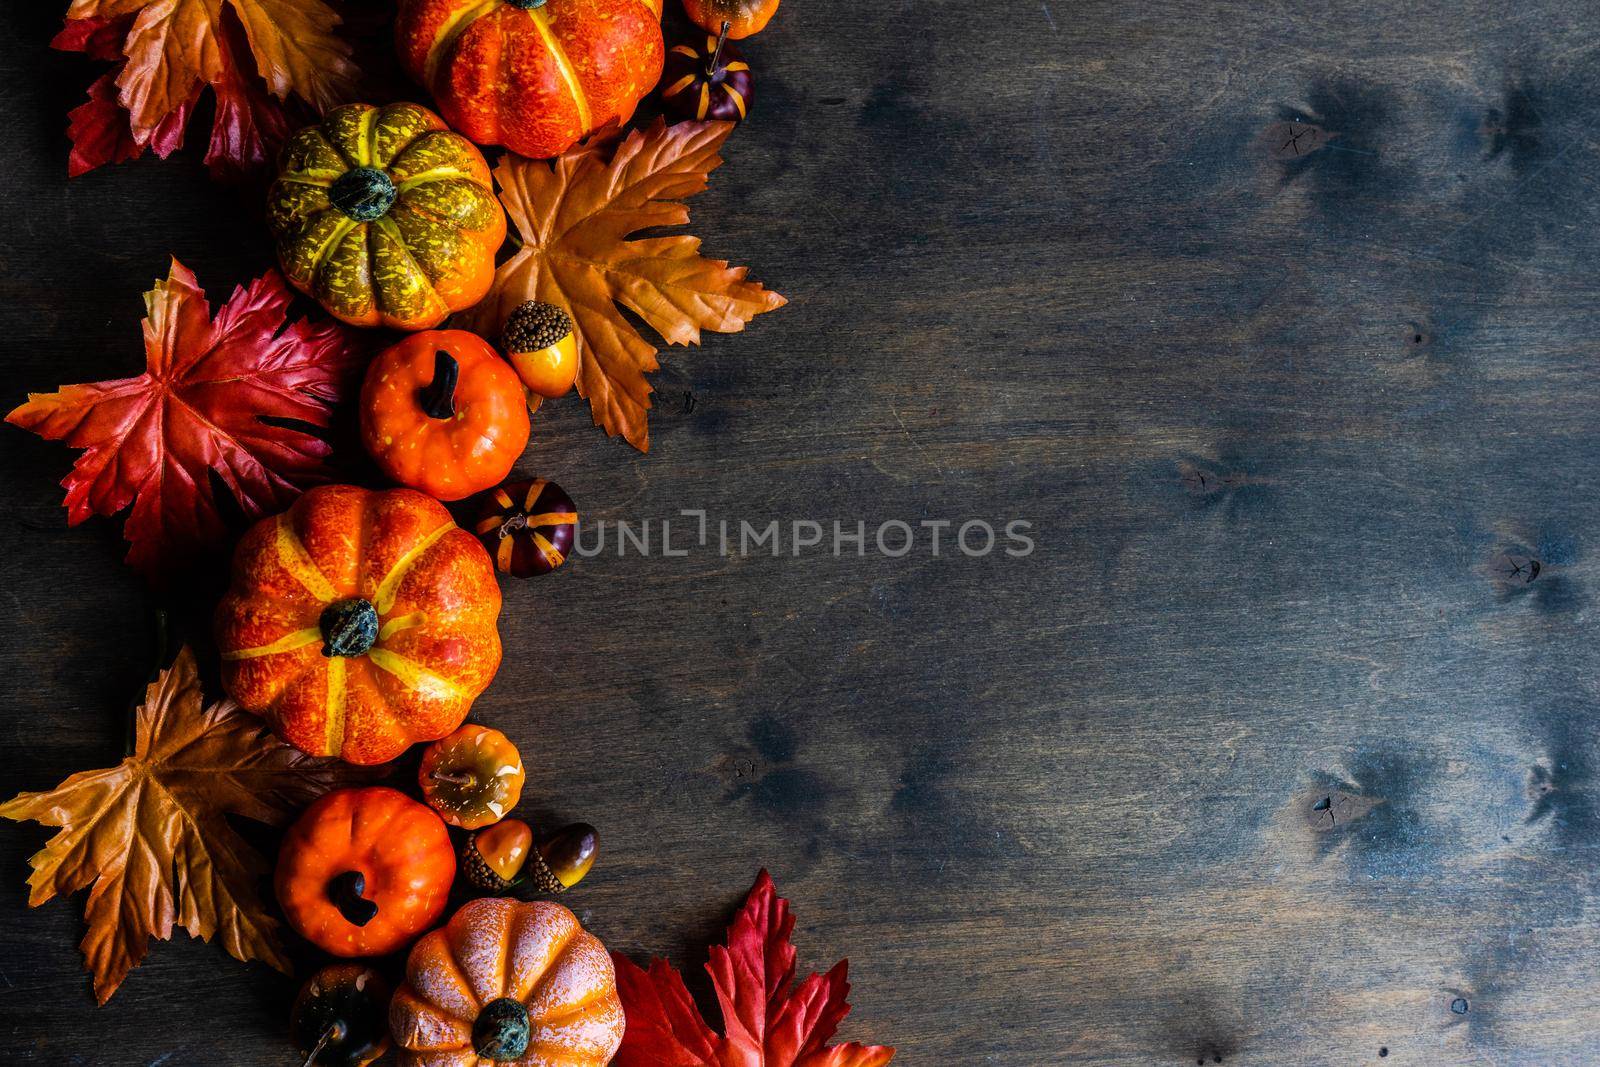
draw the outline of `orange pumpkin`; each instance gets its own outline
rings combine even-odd
[[[524,903],[505,898],[486,898],[466,903],[443,928],[424,936],[412,949],[407,962],[405,982],[396,992],[390,1006],[390,1025],[402,1067],[458,1067],[465,1064],[512,1063],[529,1066],[587,1067],[608,1064],[622,1042],[624,1019],[611,960],[599,939],[584,931],[569,908],[548,901]]]
[[[435,923],[445,906],[457,866],[446,826],[432,810],[389,787],[369,787],[337,790],[313,803],[290,829],[281,847],[275,879],[276,895],[291,925],[310,942],[339,957],[377,956],[398,949]]]
[[[463,330],[415,333],[381,353],[369,366],[361,392],[360,417],[363,444],[387,476],[444,501],[457,500],[500,483],[525,449],[531,429],[524,388],[514,369],[483,339]]]
[[[396,26],[399,57],[408,74],[430,90],[451,127],[480,144],[502,144],[525,157],[542,158],[560,154],[579,139],[610,122],[627,122],[640,99],[659,81],[665,53],[657,0],[401,0]]]
[[[764,28],[778,8],[780,0],[683,0],[685,12],[692,21],[709,35],[720,35],[725,22],[728,26],[729,39],[739,40],[756,34]]]
[[[264,717],[281,737],[310,755],[336,755],[353,764],[387,762],[415,742],[439,739],[460,725],[475,698],[487,687],[501,660],[496,624],[502,601],[489,557],[477,539],[457,526],[440,503],[412,490],[373,491],[349,486],[323,486],[305,493],[286,513],[261,520],[244,537],[234,557],[232,585],[216,611],[216,627],[225,690],[243,707]]]
[[[465,724],[445,738],[433,743],[424,753],[418,772],[419,783],[424,799],[447,823],[466,829],[475,829],[497,822],[517,805],[526,777],[519,751],[501,731],[474,724]]]

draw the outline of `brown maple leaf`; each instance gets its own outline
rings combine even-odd
[[[648,130],[633,132],[619,142],[616,136],[598,136],[550,162],[528,160],[509,153],[495,170],[502,202],[521,240],[521,248],[499,268],[488,298],[460,317],[463,326],[497,338],[509,314],[525,300],[536,299],[566,308],[574,321],[582,355],[577,390],[591,405],[594,421],[612,435],[621,435],[641,451],[648,451],[649,371],[657,370],[656,347],[644,339],[618,309],[619,304],[635,313],[671,344],[699,344],[701,330],[738,333],[753,316],[785,305],[785,298],[746,278],[749,269],[699,255],[700,239],[683,234],[628,240],[629,235],[645,229],[687,224],[688,207],[674,201],[705,189],[709,173],[723,162],[717,151],[734,127],[730,122],[684,122],[667,128],[659,118]]]
[[[278,826],[290,820],[310,801],[335,786],[374,777],[372,771],[306,755],[276,739],[261,721],[227,700],[203,709],[193,653],[184,647],[173,665],[152,683],[137,714],[135,752],[116,767],[74,774],[52,791],[21,794],[0,807],[0,817],[62,827],[31,860],[30,906],[92,885],[84,912],[88,928],[81,945],[99,1002],[104,1004],[147,952],[149,938],[170,939],[174,922],[206,942],[218,935],[224,948],[239,961],[258,959],[286,973],[291,971],[278,938],[278,923],[264,911],[255,886],[268,869],[265,860],[228,825],[224,814],[230,812]]]

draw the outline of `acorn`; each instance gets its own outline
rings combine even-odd
[[[598,849],[598,834],[594,827],[584,823],[576,823],[565,826],[534,844],[534,833],[527,823],[515,819],[506,819],[470,835],[462,853],[462,868],[470,885],[487,893],[527,898],[540,893],[560,893],[580,882],[594,865]]]
[[[302,1067],[364,1067],[381,1057],[390,1047],[388,1018],[389,986],[373,968],[357,963],[340,963],[321,968],[301,987],[291,1010],[291,1035],[302,1055],[307,1056]]]
[[[565,310],[556,305],[539,301],[526,301],[515,309],[508,318],[502,337],[502,348],[524,384],[531,392],[545,398],[557,398],[567,393],[575,382],[579,364],[577,341],[572,320]]]
[[[550,573],[564,563],[573,546],[578,515],[573,502],[560,486],[541,478],[508,483],[487,493],[474,529],[494,560],[498,571],[518,577],[528,577]]]
[[[687,118],[697,120],[715,119],[739,122],[745,118],[752,100],[753,78],[751,70],[738,46],[728,43],[730,23],[724,20],[719,35],[697,38],[690,42],[676,45],[666,54],[661,83],[661,99],[668,108]]]

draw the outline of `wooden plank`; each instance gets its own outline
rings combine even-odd
[[[792,303],[741,334],[666,353],[649,457],[603,439],[575,397],[545,406],[522,469],[561,480],[589,521],[745,520],[1032,522],[1032,554],[911,553],[643,556],[609,551],[507,592],[506,665],[476,712],[525,746],[531,815],[595,821],[606,851],[571,903],[610,946],[694,970],[761,865],[797,908],[802,967],[851,956],[854,1009],[842,1036],[898,1044],[906,1064],[1588,1064],[1600,1057],[1595,891],[1597,490],[1600,56],[1583,9],[1557,4],[1024,3],[1008,5],[791,3],[749,47],[759,98],[693,216],[709,253],[743,262]],[[0,206],[7,396],[134,371],[140,294],[176,254],[219,296],[270,261],[255,210],[206,180],[195,151],[64,180],[63,116],[90,78],[89,64],[45,50],[58,9],[7,11],[0,110],[11,136]],[[121,711],[144,677],[151,598],[123,566],[116,523],[65,529],[56,486],[70,454],[13,431],[0,461],[8,501],[1,795],[118,759]],[[290,981],[196,943],[161,944],[105,1009],[94,1009],[77,952],[80,901],[25,910],[24,859],[45,837],[35,826],[0,833],[0,1014],[10,1063],[280,1064]]]

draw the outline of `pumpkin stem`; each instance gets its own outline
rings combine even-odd
[[[323,656],[359,657],[366,654],[376,642],[379,634],[379,621],[377,611],[370,601],[357,597],[331,603],[323,611],[319,619],[319,626],[324,637]]]
[[[329,899],[335,905],[346,920],[358,927],[363,927],[375,917],[379,909],[375,902],[364,898],[365,881],[364,873],[352,869],[330,879],[325,890]]]
[[[341,1041],[346,1036],[347,1028],[344,1022],[340,1020],[334,1020],[323,1031],[317,1042],[304,1062],[301,1067],[314,1067],[318,1058],[331,1042]]]
[[[721,24],[720,33],[714,50],[707,64],[706,72],[707,78],[715,81],[721,71],[720,58],[731,27],[731,21],[723,20]]]
[[[507,996],[486,1003],[474,1023],[472,1033],[474,1049],[479,1056],[499,1062],[519,1060],[526,1051],[532,1034],[528,1009],[520,1002]]]
[[[379,168],[362,166],[347,171],[334,181],[328,191],[329,202],[348,218],[361,223],[372,222],[388,213],[398,196],[398,190],[387,172]]]
[[[523,10],[529,10],[543,6],[547,0],[507,0],[511,5]]]
[[[442,420],[452,418],[456,414],[455,395],[459,377],[459,362],[445,350],[441,349],[436,352],[433,380],[419,394],[420,405],[424,413],[431,418]]]
[[[458,786],[470,786],[474,784],[477,777],[467,772],[456,772],[435,770],[429,776],[439,781]]]

